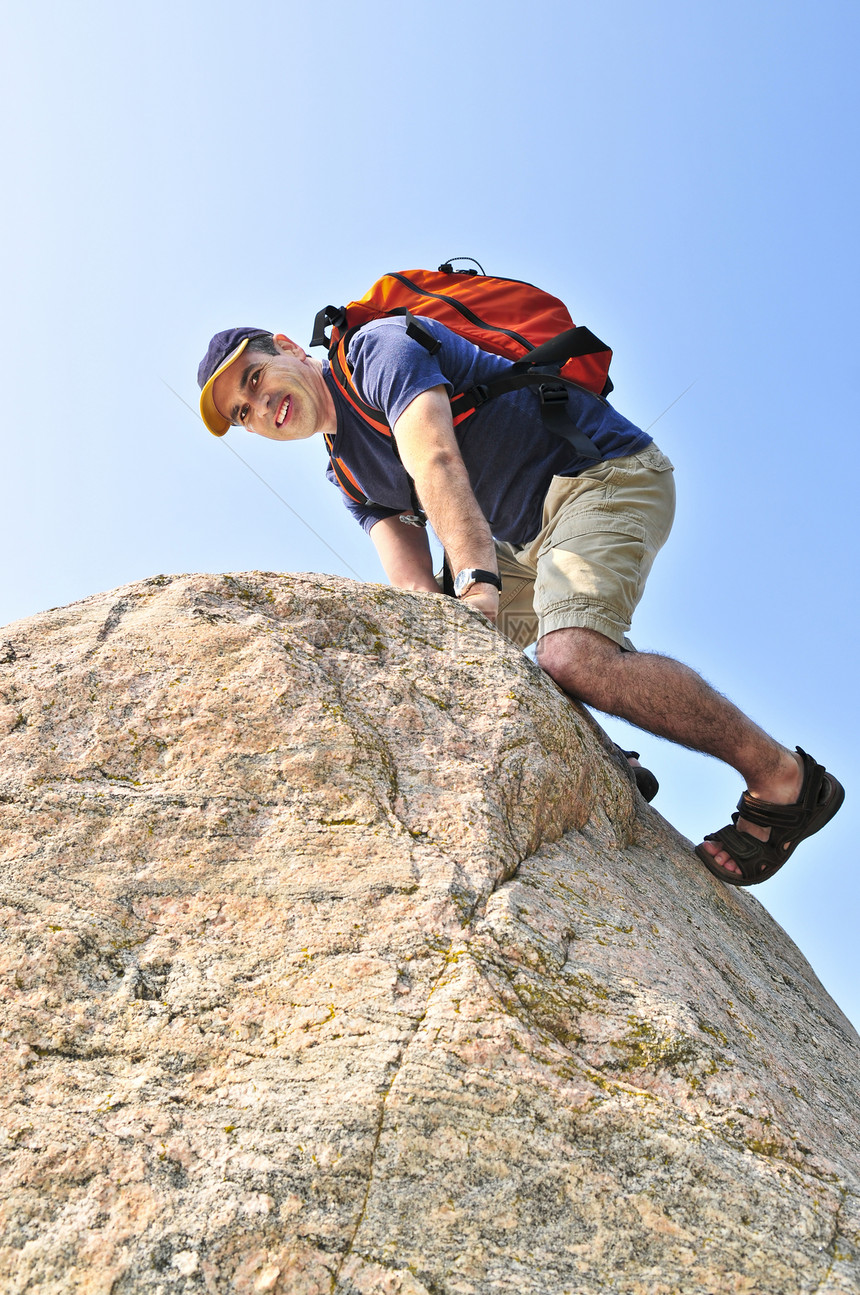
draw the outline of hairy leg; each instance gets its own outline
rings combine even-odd
[[[800,792],[803,770],[797,757],[778,743],[690,668],[664,655],[624,652],[614,642],[591,629],[578,628],[552,631],[538,643],[538,663],[567,693],[593,707],[626,720],[654,734],[725,761],[740,773],[752,795],[777,803],[794,803]],[[719,865],[731,872],[740,872],[733,860],[715,843],[705,843]],[[740,818],[738,828],[764,840],[770,832]]]

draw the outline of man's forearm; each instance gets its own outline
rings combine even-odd
[[[422,506],[445,549],[453,575],[466,568],[479,568],[494,573],[498,571],[495,547],[489,526],[474,495],[455,435],[446,389],[440,386],[422,393],[402,412],[393,429],[403,465],[412,477]],[[499,609],[499,590],[490,582],[477,582],[460,596],[471,607],[495,622]]]
[[[495,571],[497,561],[494,543],[489,527],[474,496],[462,458],[457,454],[441,451],[425,459],[415,480],[418,496],[434,530],[445,550],[453,574],[465,567],[475,567]]]
[[[490,529],[475,498],[453,429],[449,403],[445,389],[439,386],[423,393],[408,406],[394,427],[395,438],[404,466],[412,477],[423,508],[445,550],[454,573],[465,567],[479,567],[495,572],[497,559]]]
[[[417,591],[439,592],[433,573],[432,559],[425,529],[402,523],[399,516],[385,518],[372,526],[370,534],[387,577],[391,584],[399,588]]]

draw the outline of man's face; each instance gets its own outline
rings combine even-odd
[[[216,409],[235,425],[266,438],[281,441],[304,439],[320,431],[336,431],[336,416],[334,405],[322,374],[322,365],[283,335],[275,335],[275,344],[280,348],[277,357],[245,350],[216,380],[211,390]]]

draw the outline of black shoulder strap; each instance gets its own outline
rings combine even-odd
[[[593,354],[608,352],[610,348],[585,326],[577,326],[559,334],[536,347],[525,358],[514,363],[513,370],[519,372],[530,368],[551,365],[563,365],[567,360]]]
[[[545,425],[552,434],[568,441],[581,457],[593,462],[600,461],[601,455],[590,438],[580,430],[570,414],[568,391],[572,389],[585,390],[575,383],[560,376],[557,369],[543,372],[530,370],[514,372],[514,366],[507,373],[487,384],[479,384],[451,398],[452,410],[456,424],[463,421],[489,400],[519,389],[536,388],[541,404],[541,415]]]

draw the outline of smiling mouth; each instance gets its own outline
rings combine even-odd
[[[281,428],[287,419],[291,408],[291,396],[287,395],[284,399],[279,408],[275,420],[275,424],[277,428]]]

